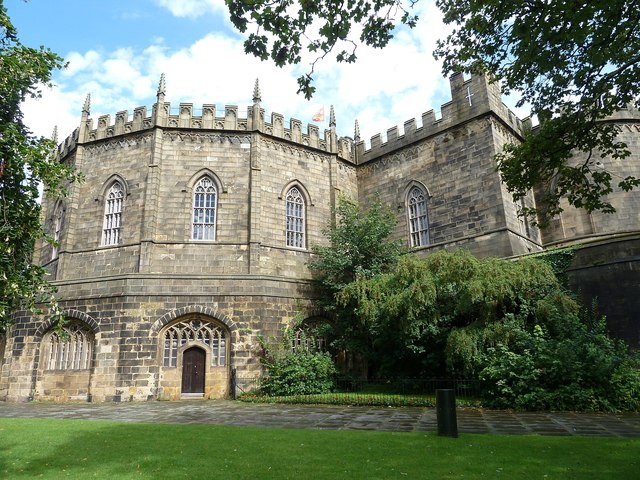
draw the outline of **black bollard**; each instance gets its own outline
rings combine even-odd
[[[455,397],[454,390],[452,389],[436,389],[436,404],[438,435],[441,436],[458,437]]]

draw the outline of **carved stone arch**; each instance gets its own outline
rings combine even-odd
[[[196,185],[203,177],[207,176],[212,180],[216,187],[219,193],[227,193],[227,188],[220,179],[211,169],[207,168],[202,168],[193,175],[189,179],[186,184],[186,189],[188,192],[192,192]]]
[[[294,179],[285,184],[278,197],[281,200],[285,200],[287,193],[291,188],[295,187],[299,190],[302,195],[307,206],[313,206],[314,204],[309,193],[307,189],[302,182],[297,179]]]
[[[220,313],[215,309],[199,305],[191,305],[168,312],[154,322],[150,329],[150,335],[157,335],[166,325],[179,318],[191,314],[200,314],[216,320],[226,326],[230,332],[232,334],[238,330],[238,325],[225,315]]]
[[[429,202],[431,195],[427,187],[422,182],[415,180],[410,180],[406,186],[403,193],[401,202],[398,207],[398,211],[404,211],[406,220],[409,246],[413,248],[428,246],[431,242],[431,234],[429,226]],[[424,200],[417,200],[413,194],[416,189],[420,192],[418,198],[424,196]]]
[[[60,314],[66,319],[78,321],[86,326],[92,331],[94,335],[100,333],[100,328],[98,322],[91,316],[83,312],[76,310],[66,310]],[[33,338],[37,341],[41,340],[43,335],[56,325],[57,320],[53,318],[48,318],[37,328]]]
[[[128,184],[126,180],[119,174],[115,173],[110,176],[103,184],[98,198],[95,200],[103,200],[109,191],[113,184],[117,182],[121,184],[124,191],[124,196],[127,197],[130,193],[130,189]]]
[[[415,187],[417,187],[425,192],[428,200],[432,199],[432,196],[427,186],[422,182],[414,179],[408,182],[403,191],[401,204],[404,205],[408,196],[410,191]]]
[[[54,207],[50,217],[51,220],[54,221],[57,213],[60,208],[62,208],[63,214],[66,213],[67,206],[66,203],[62,197],[56,199],[54,203]]]

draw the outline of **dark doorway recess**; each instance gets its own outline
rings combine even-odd
[[[197,347],[192,347],[184,351],[183,356],[182,381],[182,393],[204,393],[205,377],[205,367],[206,355],[205,351]]]

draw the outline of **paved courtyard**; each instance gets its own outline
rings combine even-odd
[[[396,408],[255,404],[222,400],[184,400],[170,402],[152,401],[148,402],[91,404],[87,403],[10,403],[0,402],[0,417],[78,419],[149,423],[202,424],[267,427],[323,429],[341,429],[422,432],[437,432],[436,410],[428,408]],[[612,414],[557,412],[542,412],[538,413],[469,409],[457,409],[458,433],[474,433],[602,436],[629,437],[640,437],[640,413]]]

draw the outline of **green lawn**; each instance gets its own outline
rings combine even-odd
[[[478,435],[464,434],[456,439],[439,437],[434,434],[304,430],[190,425],[134,424],[95,421],[34,419],[0,419],[0,478],[99,478],[282,479],[453,479],[495,479],[628,479],[637,478],[640,471],[640,439]]]

